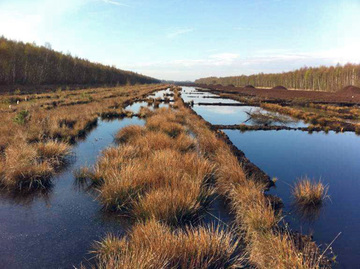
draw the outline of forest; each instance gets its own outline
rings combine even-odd
[[[304,89],[316,91],[330,91],[332,92],[340,90],[346,86],[351,85],[360,87],[360,64],[349,64],[332,66],[328,67],[324,66],[316,67],[305,67],[293,71],[280,73],[271,73],[267,74],[261,73],[248,76],[244,75],[239,76],[219,77],[221,78],[215,77],[202,78],[195,81],[198,84],[220,84],[225,86],[230,85],[239,87],[243,87],[247,85],[251,85],[257,87],[274,87],[280,85],[293,89]]]
[[[116,84],[120,85],[131,84],[157,83],[161,81],[156,79],[132,72],[122,70],[83,59],[52,50],[50,45],[38,46],[35,44],[19,42],[0,37],[0,85],[53,85],[74,84],[81,85],[85,84],[89,85],[96,84]]]

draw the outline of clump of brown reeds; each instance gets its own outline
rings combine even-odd
[[[18,145],[12,145],[7,147],[4,152],[4,157],[3,164],[4,170],[2,174],[1,183],[8,188],[30,188],[45,187],[49,182],[50,178],[54,173],[56,167],[63,163],[65,158],[70,152],[70,146],[66,143],[54,141],[50,141],[46,142],[41,142],[34,144],[19,143]]]
[[[239,243],[230,232],[222,231],[216,228],[207,228],[203,227],[193,228],[187,228],[183,231],[179,230],[173,231],[168,227],[156,221],[151,221],[144,224],[139,224],[135,226],[127,238],[118,238],[109,234],[103,241],[97,243],[94,251],[97,255],[100,268],[188,268],[238,268],[243,266],[243,259],[238,250]]]
[[[322,256],[315,243],[304,237],[300,237],[296,239],[296,236],[287,231],[269,231],[268,233],[256,234],[256,236],[248,246],[249,254],[249,260],[258,268],[275,268],[284,269],[291,268],[306,269],[329,268],[329,265],[321,260]]]
[[[211,176],[212,170],[212,166],[204,160],[204,161],[199,160],[196,154],[192,153],[187,153],[184,155],[175,150],[169,149],[162,149],[127,162],[115,161],[111,159],[112,164],[104,165],[104,162],[100,162],[99,165],[104,182],[100,189],[100,199],[104,206],[109,209],[122,210],[128,210],[132,208],[134,203],[144,194],[153,190],[167,187],[174,190],[181,187],[180,182],[184,182],[187,176],[190,183],[192,181],[198,186],[197,190],[198,194],[190,197],[201,197],[203,184]],[[138,204],[138,209],[145,206],[146,202]],[[150,199],[145,196],[144,199]],[[142,212],[140,210],[133,212]],[[173,217],[169,215],[169,218]]]
[[[56,141],[48,141],[43,143],[41,142],[36,144],[38,155],[38,156],[41,160],[45,160],[57,165],[61,164],[64,160],[70,153],[71,148],[69,144],[67,143]]]
[[[137,125],[131,125],[123,128],[116,134],[115,139],[118,143],[122,143],[129,142],[130,139],[134,139],[138,136],[141,136],[144,132],[144,127]]]
[[[202,182],[198,182],[190,178],[186,179],[184,178],[177,182],[173,182],[172,186],[168,186],[150,191],[134,205],[133,213],[139,220],[155,219],[173,226],[177,226],[188,222],[192,222],[200,217],[201,212],[208,201],[209,197],[212,192],[212,189],[204,187]]]
[[[49,162],[45,161],[41,163],[38,159],[38,154],[36,148],[30,145],[23,144],[21,145],[12,145],[6,148],[4,156],[4,167],[6,167],[5,171],[3,172],[2,183],[5,187],[10,188],[22,188],[29,187],[29,188],[41,185],[45,185],[49,178],[54,172]]]
[[[311,205],[315,206],[320,204],[328,197],[327,193],[328,189],[328,186],[324,186],[322,182],[320,181],[312,181],[308,178],[306,178],[298,180],[293,188],[293,195],[295,199],[296,203],[302,206],[311,206]]]

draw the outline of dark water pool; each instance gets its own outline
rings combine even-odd
[[[276,188],[269,191],[284,199],[286,219],[293,229],[312,234],[317,243],[325,246],[333,240],[340,231],[342,233],[332,246],[339,262],[336,268],[360,268],[360,238],[359,234],[360,222],[360,137],[352,133],[341,133],[337,134],[333,132],[326,134],[322,132],[310,134],[299,131],[257,131],[242,133],[236,130],[224,130],[230,139],[239,149],[243,151],[250,160],[272,177],[278,177]],[[296,179],[304,176],[322,180],[322,182],[329,185],[329,193],[331,200],[327,200],[322,208],[314,215],[304,216],[296,212],[292,205],[291,186]]]
[[[127,226],[122,220],[104,214],[94,196],[81,190],[76,186],[72,171],[85,165],[90,165],[94,164],[99,153],[113,142],[113,137],[120,128],[132,124],[145,124],[142,120],[135,118],[127,119],[106,122],[99,120],[98,127],[89,134],[84,141],[79,142],[73,149],[75,156],[73,162],[61,173],[54,178],[54,186],[46,193],[28,196],[28,197],[8,195],[0,192],[0,268],[72,268],[92,256],[87,252],[92,249],[93,242],[102,238],[106,233],[111,232],[118,234],[122,234]]]

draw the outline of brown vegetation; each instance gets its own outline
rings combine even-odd
[[[146,223],[137,224],[126,238],[118,238],[111,235],[107,236],[104,240],[96,244],[95,249],[99,262],[98,268],[122,268],[126,269],[141,268],[193,268],[238,268],[242,266],[242,258],[238,253],[238,241],[233,239],[230,233],[213,228],[197,227],[199,228],[187,228],[183,231],[179,230],[173,231],[165,225],[153,220]]]
[[[53,93],[18,95],[0,95],[0,113],[2,123],[0,127],[0,184],[7,188],[18,189],[44,187],[49,183],[58,166],[64,163],[66,157],[70,151],[69,143],[72,143],[83,136],[96,125],[98,116],[106,113],[124,116],[121,112],[126,103],[133,99],[138,98],[155,90],[162,90],[165,86],[145,86],[91,89],[68,91],[57,90]]]

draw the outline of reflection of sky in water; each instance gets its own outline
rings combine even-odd
[[[250,106],[203,106],[195,105],[193,108],[194,111],[200,115],[207,121],[215,125],[230,125],[239,124],[258,125],[259,123],[251,118],[246,112],[253,112],[258,111],[264,114],[272,113],[258,107]],[[275,122],[271,122],[271,125],[284,125],[292,127],[304,127],[307,125],[300,121],[293,121],[284,123],[282,122],[277,122],[273,121]],[[284,117],[290,120],[293,120],[289,117]]]
[[[164,98],[164,94],[168,94],[173,92],[170,91],[170,88],[169,88],[165,90],[158,91],[150,95],[149,94],[149,98],[155,98],[153,99],[160,98]],[[168,98],[172,99],[174,98],[169,96]]]
[[[139,113],[141,107],[146,107],[152,110],[154,109],[153,105],[148,106],[148,103],[146,102],[136,102],[126,107],[125,106],[125,110],[129,110],[135,113]],[[162,107],[168,108],[169,106],[169,104],[167,103],[163,103],[163,102],[159,104],[159,108],[164,108]]]
[[[227,115],[235,114],[238,112],[232,108],[234,107],[230,107],[222,106],[224,107],[216,106],[211,106],[211,112],[220,114]]]
[[[333,131],[327,134],[323,132],[310,134],[300,131],[250,131],[242,133],[238,130],[223,130],[234,144],[245,153],[248,158],[270,176],[278,178],[277,187],[270,192],[281,197],[285,206],[285,213],[292,212],[286,218],[291,228],[306,233],[313,233],[315,241],[320,244],[329,244],[339,232],[343,232],[333,245],[334,252],[338,257],[339,268],[357,268],[360,260],[360,243],[359,236],[360,212],[359,208],[360,200],[360,167],[359,163],[360,157],[360,137],[350,132],[337,134]],[[328,184],[331,201],[327,200],[320,210],[318,218],[311,223],[300,220],[298,215],[293,211],[291,195],[291,187],[296,179],[303,176],[316,179],[321,179],[324,184]]]

